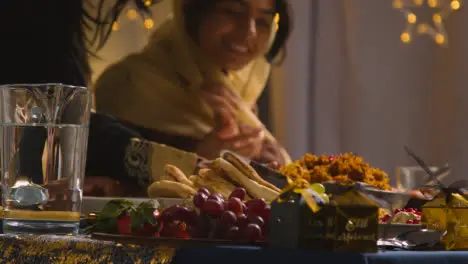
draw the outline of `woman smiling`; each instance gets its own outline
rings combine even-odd
[[[131,124],[147,139],[161,142],[161,135],[170,135],[172,146],[197,153],[207,158],[215,158],[222,149],[230,149],[246,157],[262,162],[275,162],[282,164],[289,162],[289,156],[252,113],[258,99],[267,82],[270,72],[270,64],[282,51],[289,33],[289,15],[285,0],[175,0],[173,16],[167,19],[154,33],[149,43],[142,52],[130,55],[106,70],[95,85],[96,105],[98,110],[112,115]]]

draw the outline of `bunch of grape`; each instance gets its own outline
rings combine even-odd
[[[268,231],[268,223],[271,209],[264,199],[254,199],[244,202],[246,195],[245,189],[241,188],[236,188],[225,201],[219,194],[212,194],[206,189],[201,188],[193,199],[194,205],[199,209],[202,222],[206,224],[203,230],[210,237],[220,239],[254,241],[265,239]]]
[[[268,232],[268,222],[270,215],[270,207],[264,199],[254,199],[244,202],[246,195],[245,189],[241,188],[235,189],[226,201],[221,195],[215,193],[211,193],[206,189],[202,187],[193,198],[193,204],[195,208],[191,209],[181,206],[173,206],[164,210],[159,217],[162,228],[159,234],[163,237],[188,238],[191,237],[230,240],[251,242],[255,241],[264,240]]]

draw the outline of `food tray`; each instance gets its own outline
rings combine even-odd
[[[118,243],[151,246],[163,245],[179,247],[180,246],[229,246],[233,245],[254,246],[258,246],[263,247],[267,245],[266,241],[255,242],[246,244],[246,242],[238,241],[207,239],[188,239],[166,238],[130,236],[116,234],[98,233],[92,233],[91,237],[97,240],[114,241]],[[418,231],[422,229],[422,225],[410,224],[379,224],[379,239],[383,239],[394,238],[399,235],[411,231]]]
[[[267,245],[267,241],[262,241],[247,243],[244,241],[216,240],[217,239],[186,239],[170,238],[152,237],[130,236],[113,234],[101,233],[92,233],[91,236],[92,239],[108,241],[112,241],[123,244],[127,244],[147,246],[158,246],[160,245],[177,247],[186,246],[204,247],[223,246],[256,246],[263,247]]]
[[[380,223],[379,225],[378,234],[380,239],[383,239],[394,238],[397,236],[406,232],[414,231],[418,231],[424,228],[419,224],[390,224]]]
[[[114,197],[96,197],[84,196],[82,203],[82,213],[87,214],[93,212],[100,211],[103,206],[107,203],[112,200],[117,199],[125,199],[137,204],[151,200],[155,200],[158,201],[162,208],[166,208],[178,204],[182,204],[184,201],[184,199],[174,198],[157,198],[153,199],[145,198],[136,198]]]

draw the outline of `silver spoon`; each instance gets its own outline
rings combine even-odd
[[[386,239],[380,239],[377,243],[380,248],[389,249],[419,250],[430,250],[437,249],[441,247],[441,239],[446,233],[446,231],[433,230],[425,229],[421,229],[423,230],[405,232],[399,235],[394,238]]]
[[[436,176],[435,173],[433,173],[425,162],[408,147],[406,146],[404,146],[404,148],[408,155],[412,157],[421,168],[430,176],[430,180],[432,179],[437,185],[442,186],[443,186],[442,184]]]

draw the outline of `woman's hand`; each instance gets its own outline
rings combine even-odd
[[[264,136],[263,129],[259,128],[255,128],[247,125],[239,125],[240,132],[239,130],[239,135],[231,138],[225,139],[227,145],[229,150],[231,150],[240,155],[248,158],[253,159],[260,155],[263,148]]]
[[[239,134],[240,129],[237,120],[237,116],[240,104],[242,103],[242,99],[233,91],[215,82],[206,82],[201,88],[201,97],[208,105],[212,109],[215,116],[217,129],[217,135],[221,138],[231,138]]]
[[[207,82],[201,87],[202,97],[207,104],[211,107],[215,115],[217,128],[200,143],[197,153],[201,156],[211,159],[218,157],[221,150],[225,149],[230,150],[238,154],[251,159],[258,157],[261,153],[263,148],[263,143],[264,133],[262,128],[257,128],[247,125],[238,123],[237,116],[240,106],[244,103],[238,94],[232,90],[227,88],[216,82]]]
[[[262,149],[260,153],[254,160],[260,163],[267,164],[271,167],[277,169],[281,166],[286,164],[283,156],[282,153],[282,148],[279,144],[268,139],[264,139],[262,146]]]
[[[254,158],[260,155],[263,145],[263,130],[246,125],[239,125],[239,133],[235,136],[228,138],[219,136],[218,131],[214,131],[205,137],[205,139],[200,142],[196,150],[197,154],[208,159],[213,159],[217,158],[222,150],[230,150],[238,154],[248,158]]]

